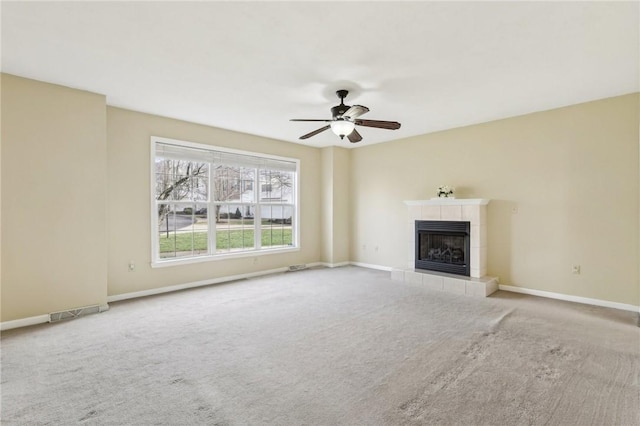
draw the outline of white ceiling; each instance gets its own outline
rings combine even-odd
[[[326,146],[361,146],[628,93],[640,91],[639,3],[587,2],[235,2],[1,2],[2,72],[105,94],[110,105],[318,147]],[[352,145],[327,131],[302,142],[297,138],[324,124],[289,122],[289,118],[330,118],[330,107],[339,103],[334,91],[344,88],[352,91],[345,103],[366,105],[371,111],[361,118],[402,122],[402,128],[395,131],[359,127],[363,142]]]

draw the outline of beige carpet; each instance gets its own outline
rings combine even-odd
[[[500,292],[485,300],[426,290],[418,285],[389,281],[389,273],[353,267],[299,271],[113,304],[110,311],[66,322],[7,331],[2,334],[1,424],[188,425],[413,425],[424,424],[465,425],[640,425],[640,333],[634,313]]]

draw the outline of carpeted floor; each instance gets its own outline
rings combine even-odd
[[[388,273],[354,267],[293,272],[111,304],[110,311],[66,322],[7,331],[2,334],[1,424],[189,425],[409,425],[428,424],[461,425],[640,425],[640,329],[636,325],[637,314],[504,292],[482,299],[431,291],[417,285],[390,281]]]

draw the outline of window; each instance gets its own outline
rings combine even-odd
[[[152,141],[153,177],[152,226],[153,263],[157,265],[174,263],[179,260],[190,261],[233,256],[254,255],[258,253],[295,249],[297,245],[297,200],[298,160],[238,151],[154,137]]]

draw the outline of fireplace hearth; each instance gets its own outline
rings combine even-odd
[[[443,272],[466,276],[470,276],[470,222],[460,221],[440,221],[415,220],[415,269]]]

